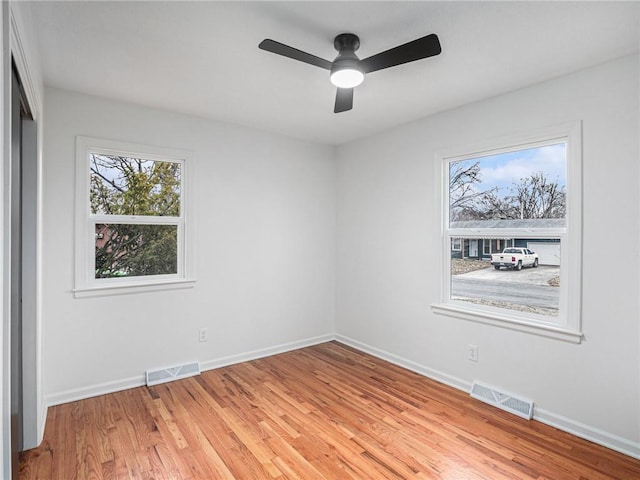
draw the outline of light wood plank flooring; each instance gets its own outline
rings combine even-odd
[[[448,479],[537,479],[570,480],[640,479],[640,462],[533,421],[526,421],[471,399],[468,395],[335,342],[206,372],[199,376],[150,388],[142,387],[50,408],[42,446],[21,455],[20,479],[88,480],[93,479],[215,480],[220,479]]]

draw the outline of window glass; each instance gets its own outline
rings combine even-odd
[[[180,206],[181,164],[178,163],[96,153],[89,153],[90,167],[90,201],[92,214],[127,215],[180,216]]]
[[[483,260],[469,258],[463,259],[452,257],[451,262],[450,289],[450,299],[454,301],[544,316],[555,317],[559,316],[560,300],[560,240],[555,238],[536,238],[535,241],[545,245],[545,248],[538,253],[524,248],[507,248],[501,253],[493,253]],[[517,239],[516,243],[526,242],[530,239]]]
[[[448,214],[446,231],[452,239],[448,277],[448,302],[478,305],[484,309],[497,309],[537,317],[558,317],[560,308],[560,280],[562,239],[566,232],[566,159],[567,143],[563,141],[529,146],[522,148],[450,160],[446,163],[448,172]],[[455,247],[465,241],[479,246],[462,254]]]
[[[95,279],[133,277],[178,274],[178,227],[180,223],[181,187],[181,163],[97,152],[89,152],[90,186],[89,192],[91,219],[95,226]],[[171,224],[154,224],[153,217],[163,217],[163,221]]]
[[[507,228],[509,224],[500,224],[498,220],[511,220],[564,219],[566,214],[566,142],[537,147],[449,162],[449,225],[453,228],[470,228],[474,227]],[[490,220],[494,223],[481,224],[477,222]],[[533,221],[529,223],[533,229],[538,225]]]
[[[174,225],[128,224],[112,224],[95,224],[96,237],[95,244],[95,278],[118,278],[122,277],[177,274],[177,260],[178,228]]]

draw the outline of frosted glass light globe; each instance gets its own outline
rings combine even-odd
[[[364,78],[364,74],[360,71],[356,69],[345,68],[332,72],[330,77],[331,81],[336,87],[341,88],[353,88],[359,85],[363,82]]]

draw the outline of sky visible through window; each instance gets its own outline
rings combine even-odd
[[[520,219],[564,218],[566,209],[566,141],[552,144],[540,145],[507,152],[482,155],[480,152],[476,157],[449,162],[449,199],[450,221]]]
[[[526,178],[536,173],[543,172],[549,181],[556,182],[563,188],[566,184],[566,142],[556,144],[530,148],[507,153],[495,154],[484,157],[478,157],[463,161],[470,165],[479,160],[481,173],[479,181],[475,186],[476,191],[486,191],[497,187],[500,195],[507,195],[514,184],[519,182],[521,178]]]

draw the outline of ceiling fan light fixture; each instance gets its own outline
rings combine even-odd
[[[362,71],[354,67],[347,67],[332,71],[330,77],[332,84],[339,88],[353,88],[361,84],[364,79],[364,75]]]
[[[359,49],[360,41],[357,35],[350,33],[343,33],[336,36],[334,40],[334,48],[339,52],[333,63],[327,60],[270,39],[263,40],[259,45],[260,49],[330,71],[330,77],[332,84],[338,87],[335,104],[334,113],[341,113],[352,109],[353,104],[354,88],[362,83],[366,74],[441,54],[441,46],[437,35],[433,33],[360,60],[355,52]]]

